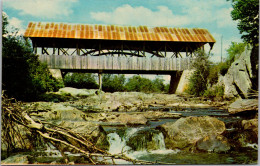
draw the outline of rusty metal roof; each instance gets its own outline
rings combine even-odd
[[[56,38],[79,39],[92,39],[115,40],[143,41],[164,41],[187,42],[193,42],[214,43],[216,42],[210,33],[206,29],[194,28],[190,29],[186,28],[178,28],[162,27],[132,26],[103,25],[74,24],[64,23],[52,23],[34,22],[30,22],[25,32],[24,36],[34,38]]]

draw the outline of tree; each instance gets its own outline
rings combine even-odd
[[[64,82],[65,86],[77,88],[92,89],[96,89],[98,88],[98,84],[96,82],[94,75],[90,73],[73,73],[71,74],[67,74],[64,79]]]
[[[246,42],[254,45],[259,43],[259,0],[232,0],[233,11],[232,9],[231,14],[233,20],[238,21],[238,29],[242,35],[242,39]]]
[[[125,75],[116,75],[108,74],[104,74],[102,78],[102,90],[103,90],[107,92],[126,91],[125,90]]]
[[[42,64],[38,59],[37,55],[33,54],[32,48],[28,39],[26,39],[21,36],[15,36],[17,29],[14,29],[14,32],[9,32],[7,28],[8,24],[8,18],[4,13],[2,15],[3,21],[2,54],[3,61],[2,66],[2,88],[9,97],[13,97],[19,100],[35,100],[41,94],[48,91],[54,91],[58,89],[63,86],[62,83],[52,77],[48,69],[46,64]]]
[[[241,43],[231,42],[231,44],[227,50],[228,55],[227,60],[226,60],[229,65],[235,61],[236,58],[237,60],[238,56],[239,56],[245,51],[246,43]]]
[[[199,50],[194,53],[196,58],[195,58],[192,65],[195,70],[191,76],[189,80],[189,82],[187,92],[192,95],[198,96],[202,96],[203,95],[205,90],[207,89],[208,77],[210,73],[210,67],[211,63],[209,60],[209,55],[207,55],[204,51],[200,50]]]

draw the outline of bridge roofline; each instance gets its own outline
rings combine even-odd
[[[122,43],[133,49],[139,50],[143,47],[149,47],[151,51],[161,51],[159,50],[174,52],[187,52],[187,47],[189,52],[192,52],[197,49],[208,43],[212,48],[216,41],[208,31],[209,30],[198,28],[181,28],[161,27],[133,26],[102,25],[79,24],[38,22],[30,22],[23,36],[28,37],[32,40],[34,47],[78,48],[91,49],[122,49]]]

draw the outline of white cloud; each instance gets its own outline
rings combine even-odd
[[[232,9],[225,0],[221,1],[216,1],[194,0],[183,0],[178,2],[179,11],[182,11],[177,14],[173,11],[167,6],[157,6],[157,10],[154,11],[146,7],[141,6],[135,7],[130,6],[132,5],[126,4],[121,6],[112,11],[108,12],[91,12],[91,17],[96,20],[108,24],[131,25],[137,25],[160,26],[173,26],[177,27],[190,25],[197,26],[203,24],[209,24],[216,23],[217,28],[221,28],[233,26],[237,24],[231,19],[230,13]]]
[[[18,28],[18,34],[16,35],[20,35],[24,34],[25,30],[23,26],[23,21],[18,19],[19,18],[13,17],[8,20],[9,24],[9,29],[13,28],[11,27]]]
[[[117,8],[113,11],[109,12],[91,12],[91,17],[96,20],[108,24],[130,25],[137,25],[158,26],[180,26],[188,23],[188,19],[184,16],[178,15],[174,15],[173,13],[168,7],[164,6],[158,6],[156,11],[152,11],[151,9],[146,8],[142,6],[137,7],[133,7],[129,5],[126,4]]]
[[[73,13],[73,10],[71,8],[74,3],[78,1],[79,0],[22,0],[24,1],[18,0],[5,0],[3,4],[5,6],[3,7],[12,8],[20,11],[19,15],[29,15],[37,17],[46,18],[50,19],[53,18],[58,18],[62,16],[68,16]]]

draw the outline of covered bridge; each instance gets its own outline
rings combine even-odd
[[[194,28],[190,29],[184,28],[155,27],[137,26],[96,25],[80,24],[56,23],[30,22],[24,35],[25,37],[29,37],[32,41],[34,52],[39,55],[40,60],[47,63],[50,69],[60,69],[62,73],[73,72],[113,73],[138,74],[168,74],[172,76],[170,92],[174,92],[177,87],[174,82],[178,82],[179,77],[177,73],[190,68],[190,58],[193,52],[199,48],[203,48],[205,44],[209,44],[211,49],[216,41],[206,29]],[[185,53],[183,58],[182,52]]]

